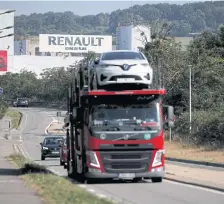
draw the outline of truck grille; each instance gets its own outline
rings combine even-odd
[[[149,165],[152,159],[152,152],[151,150],[145,151],[135,151],[131,150],[133,151],[100,151],[100,154],[103,166],[106,173],[136,173],[147,172],[149,167]]]

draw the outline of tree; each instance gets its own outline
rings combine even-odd
[[[133,17],[134,22],[139,23],[156,21],[158,19],[177,24],[171,30],[173,35],[178,36],[188,36],[189,33],[194,32],[200,33],[204,30],[216,30],[220,24],[223,24],[224,6],[224,1],[216,2],[218,1],[211,2],[189,3],[181,5],[169,4],[165,3],[161,4],[146,4],[141,6],[137,5],[127,9],[113,11],[112,13],[102,13],[95,15],[80,16],[76,15],[71,12],[55,12],[57,13],[50,12],[42,14],[37,14],[35,13],[28,16],[24,15],[18,16],[15,17],[15,29],[16,39],[19,36],[35,35],[47,33],[48,34],[110,34],[116,32],[116,27],[120,24],[126,24],[131,22]]]

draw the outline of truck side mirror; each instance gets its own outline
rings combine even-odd
[[[40,145],[42,146],[43,144],[41,141]]]
[[[174,107],[172,106],[168,106],[168,119],[167,117],[168,121],[168,126],[169,128],[173,128],[174,126]]]

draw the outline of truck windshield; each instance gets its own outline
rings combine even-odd
[[[128,106],[96,106],[92,108],[91,113],[91,121],[93,126],[98,125],[102,125],[102,126],[114,124],[113,125],[125,126],[130,125],[151,126],[155,127],[156,126],[160,126],[159,104],[155,103],[151,103],[153,104],[144,105]]]
[[[112,140],[146,140],[159,136],[160,130],[162,129],[160,112],[159,103],[152,103],[152,104],[136,106],[96,106],[91,109],[90,116],[90,120],[89,127],[91,136],[96,137],[101,139]]]

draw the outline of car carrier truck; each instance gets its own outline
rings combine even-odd
[[[88,83],[88,77],[84,76],[82,69],[77,72],[76,78],[68,91],[68,115],[65,119],[65,126],[67,126],[67,143],[68,147],[67,160],[67,166],[68,176],[75,179],[80,182],[102,179],[115,179],[130,180],[136,182],[142,179],[150,179],[154,182],[162,182],[165,172],[164,126],[165,124],[164,118],[163,95],[167,92],[163,89],[129,90],[112,91],[102,90],[90,90]],[[166,106],[165,110],[168,121],[168,125],[171,129],[174,125],[172,120],[174,115],[172,106]]]

